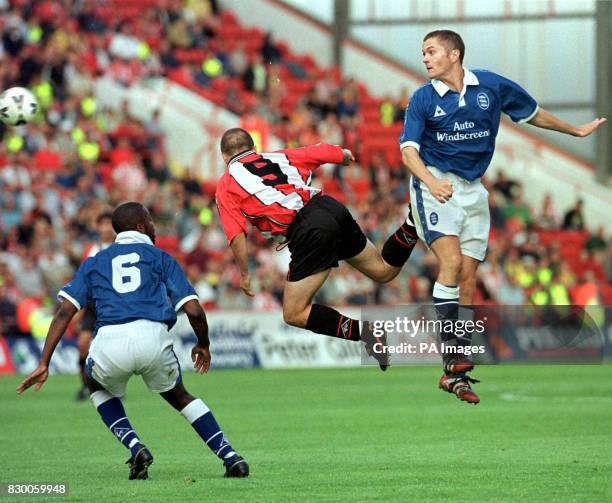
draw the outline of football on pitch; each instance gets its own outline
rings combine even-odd
[[[28,123],[36,114],[38,110],[38,103],[36,98],[28,89],[21,87],[12,87],[3,92],[0,96],[0,119],[6,124],[12,126],[19,126]]]

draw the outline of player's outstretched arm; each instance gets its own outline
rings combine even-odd
[[[249,296],[254,296],[250,283],[251,279],[248,267],[248,258],[246,236],[244,233],[240,233],[233,238],[230,245],[232,251],[240,270],[240,287],[245,294]]]
[[[34,384],[37,392],[48,378],[48,367],[54,351],[59,341],[64,334],[70,322],[78,310],[70,301],[64,300],[55,315],[51,323],[45,342],[38,367],[25,379],[21,383],[16,390],[19,395]]]
[[[540,108],[536,114],[528,123],[541,128],[552,130],[577,137],[584,137],[588,136],[596,130],[601,125],[608,121],[606,118],[597,118],[589,123],[578,126],[574,126],[563,121],[551,113],[541,108]]]
[[[194,347],[191,354],[195,369],[199,374],[207,373],[210,367],[211,357],[209,349],[210,343],[208,335],[208,328],[206,316],[204,311],[198,300],[193,299],[186,302],[182,307],[183,310],[187,316],[199,342]]]

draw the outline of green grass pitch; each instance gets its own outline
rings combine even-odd
[[[147,391],[139,377],[131,380],[125,405],[133,425],[155,456],[148,481],[127,481],[127,452],[104,427],[90,403],[74,403],[77,376],[52,376],[39,393],[30,390],[20,397],[14,393],[19,377],[0,377],[1,482],[68,482],[70,498],[48,498],[52,501],[132,501],[155,502],[203,501],[542,501],[612,501],[612,366],[481,366],[473,373],[483,381],[476,387],[483,401],[475,407],[437,389],[438,367],[393,367],[385,374],[374,368],[335,370],[216,370],[205,376],[185,375],[186,388],[209,404],[233,445],[251,464],[251,477],[246,480],[222,479],[222,464],[206,449],[186,421],[157,396]]]

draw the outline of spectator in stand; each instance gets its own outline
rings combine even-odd
[[[109,47],[109,53],[113,56],[125,60],[130,60],[138,57],[140,45],[141,43],[139,39],[133,35],[132,28],[126,21],[120,24],[118,31],[112,37]]]
[[[0,283],[0,336],[14,337],[20,335],[17,327],[16,318],[17,308],[16,304],[8,295],[7,290],[3,283]]]
[[[512,190],[510,202],[506,206],[503,211],[506,220],[515,219],[519,220],[524,226],[530,225],[532,221],[530,210],[523,200],[523,191],[522,186],[516,184]]]
[[[499,203],[499,192],[492,190],[489,193],[489,207],[491,223],[491,228],[497,230],[506,228],[506,218],[503,210]]]
[[[171,24],[167,31],[167,39],[173,49],[188,49],[193,47],[195,40],[194,35],[186,19],[180,17]]]
[[[562,227],[563,230],[583,231],[585,227],[584,223],[583,210],[583,199],[578,199],[574,207],[572,208],[565,214]]]
[[[339,91],[339,87],[332,70],[330,70],[321,78],[317,79],[312,92],[310,106],[318,111],[320,117],[326,117],[328,113],[336,113],[337,107],[337,96]]]
[[[560,226],[560,215],[554,204],[551,194],[550,193],[545,195],[540,212],[537,216],[537,224],[540,229],[547,230],[557,230]]]
[[[163,184],[168,181],[171,177],[164,154],[156,149],[151,151],[150,156],[145,159],[143,163],[145,168],[146,175],[149,180],[154,180],[161,184]]]
[[[399,97],[395,104],[395,110],[394,123],[403,123],[405,116],[405,112],[407,108],[409,103],[410,93],[408,89],[404,87],[402,89]]]
[[[318,123],[317,130],[320,142],[338,145],[343,143],[343,132],[336,115],[332,112],[328,112],[323,120]]]
[[[600,302],[600,294],[596,279],[592,271],[586,271],[582,276],[578,283],[570,290],[570,296],[573,305],[585,306],[590,305],[598,305]]]
[[[492,293],[495,300],[499,305],[524,305],[526,302],[525,290],[519,285],[513,276],[509,276],[505,282],[501,284],[498,290]]]
[[[551,282],[548,289],[550,300],[550,304],[555,305],[570,305],[569,293],[568,289],[559,275],[555,274],[552,278]]]
[[[265,36],[261,48],[261,53],[263,60],[265,64],[274,65],[280,62],[282,58],[281,52],[276,45],[273,40],[272,34],[269,31]]]
[[[344,84],[340,92],[339,98],[337,102],[337,113],[339,117],[355,117],[359,110],[358,94],[356,84],[352,79]]]
[[[585,249],[590,252],[604,251],[608,248],[608,244],[606,241],[604,232],[604,225],[599,225],[595,233],[590,235],[585,245]]]
[[[519,184],[516,181],[507,179],[507,178],[503,170],[499,170],[497,174],[493,187],[496,190],[508,201],[512,200],[514,188]]]
[[[267,91],[268,79],[266,67],[263,63],[263,56],[260,54],[254,54],[251,58],[245,70],[241,75],[244,86],[246,90],[263,96]]]

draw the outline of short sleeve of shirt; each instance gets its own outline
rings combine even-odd
[[[182,306],[188,301],[193,299],[198,300],[198,297],[194,289],[187,279],[184,273],[176,261],[169,255],[164,252],[162,256],[164,273],[164,282],[167,292],[175,311],[179,311]]]
[[[506,78],[500,77],[499,91],[502,104],[501,110],[505,113],[515,122],[527,122],[533,118],[537,112],[539,108],[534,98],[530,96],[526,90],[516,83]]]
[[[92,260],[91,258],[82,263],[73,279],[60,290],[57,295],[59,300],[67,300],[70,302],[79,310],[87,304],[90,297],[90,289],[86,273],[91,265]]]
[[[424,97],[424,93],[416,91],[413,95],[409,103],[405,114],[403,130],[400,139],[400,150],[410,146],[420,150],[420,144],[422,135],[425,128],[427,118],[423,101]]]
[[[215,195],[217,205],[219,212],[221,222],[225,235],[230,243],[238,235],[242,233],[247,234],[246,220],[240,209],[240,202],[238,196],[229,190],[227,178],[223,177],[218,183]]]

